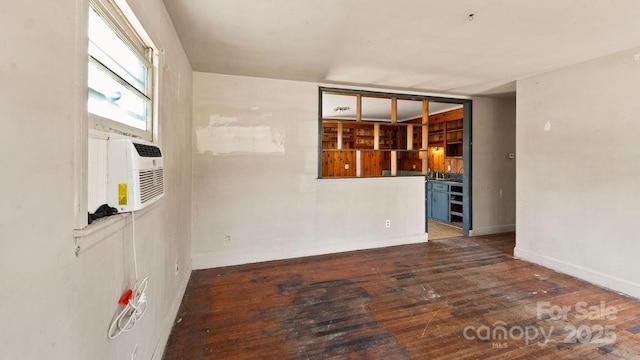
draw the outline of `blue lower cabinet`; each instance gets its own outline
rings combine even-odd
[[[445,222],[449,222],[449,194],[445,192],[432,191],[432,198],[430,211],[431,211],[430,217]]]

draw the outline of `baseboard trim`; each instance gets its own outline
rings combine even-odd
[[[640,284],[587,268],[543,255],[541,255],[525,250],[517,248],[514,249],[514,257],[523,260],[540,265],[561,273],[567,274],[586,281],[598,286],[640,299]]]
[[[479,228],[475,228],[469,231],[469,236],[482,236],[495,234],[511,232],[515,232],[516,227],[515,224],[510,224],[508,225],[504,225],[494,226]]]
[[[167,344],[174,324],[190,278],[192,270],[192,262],[188,264],[186,269],[178,291],[180,296],[177,296],[172,303],[169,312],[170,316],[166,317],[157,343],[151,358],[153,360],[159,360],[163,358],[164,352]]]
[[[287,249],[287,254],[283,256],[282,252],[266,251],[258,251],[238,253],[230,252],[215,252],[196,254],[192,255],[192,264],[194,270],[246,264],[277,260],[281,260],[311,256],[331,254],[352,251],[418,243],[427,243],[427,233],[393,238],[388,238],[376,241],[362,242],[337,241],[325,244],[321,247],[292,249]]]

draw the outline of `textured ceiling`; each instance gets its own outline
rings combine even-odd
[[[164,0],[194,70],[205,72],[329,83],[333,83],[467,95],[513,92],[515,80],[542,72],[627,49],[640,45],[640,1],[636,0],[455,0],[268,0]]]

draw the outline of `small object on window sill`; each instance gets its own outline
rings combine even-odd
[[[90,224],[95,220],[105,217],[117,214],[118,210],[115,208],[111,207],[106,204],[102,204],[93,214],[89,213],[88,216],[88,224]]]

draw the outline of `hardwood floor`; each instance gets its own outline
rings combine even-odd
[[[503,234],[498,236],[448,239],[428,243],[223,268],[195,271],[191,278],[165,353],[165,359],[404,359],[562,359],[640,359],[640,301],[513,258],[514,234]]]

